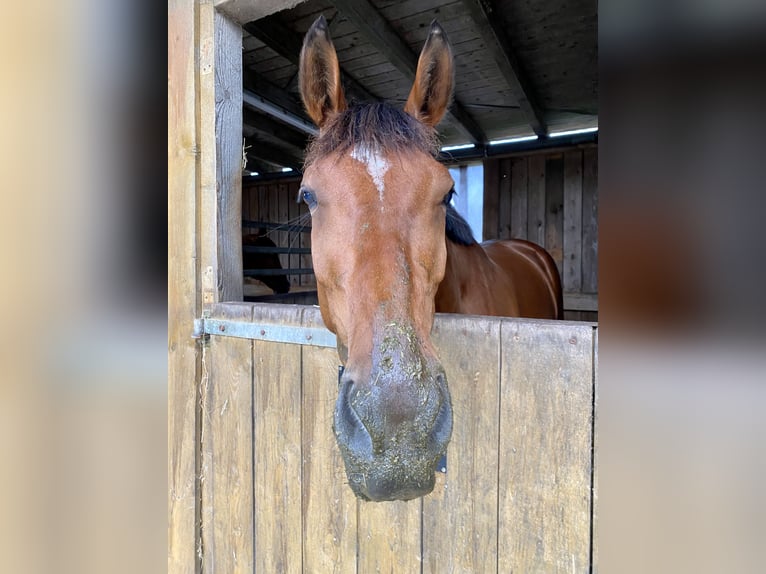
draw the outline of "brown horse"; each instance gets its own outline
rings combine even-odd
[[[430,338],[435,311],[558,317],[561,309],[561,290],[555,265],[545,251],[527,242],[495,242],[479,246],[473,239],[466,223],[448,206],[454,185],[447,169],[435,159],[439,147],[434,128],[446,112],[453,89],[452,52],[441,26],[433,24],[419,60],[415,81],[403,111],[381,102],[347,106],[341,86],[338,60],[323,16],[307,32],[301,54],[299,80],[305,108],[321,130],[308,149],[300,196],[312,214],[312,254],[321,313],[326,326],[337,335],[339,353],[345,365],[334,416],[334,429],[351,487],[358,497],[371,500],[413,499],[433,490],[435,464],[446,451],[452,428],[452,409],[445,374]]]

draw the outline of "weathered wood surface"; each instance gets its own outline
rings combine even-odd
[[[202,282],[202,303],[206,306],[223,301],[242,300],[242,256],[239,224],[242,214],[241,189],[242,154],[242,61],[238,56],[241,51],[241,28],[216,11],[210,3],[201,3],[198,7],[199,76],[197,100],[199,109],[200,236],[199,240]]]
[[[588,325],[561,327],[557,323],[504,322],[502,329],[503,361],[501,378],[503,382],[500,403],[500,483],[498,522],[499,554],[499,572],[588,572],[590,566],[592,446],[593,364],[593,329]]]
[[[254,556],[253,537],[253,463],[253,341],[246,339],[233,339],[213,337],[203,352],[201,389],[202,411],[202,431],[201,436],[202,464],[200,480],[202,487],[202,543],[204,572],[252,573]],[[253,308],[245,303],[227,305],[219,311],[219,318],[250,322]]]
[[[242,301],[242,295],[242,244],[239,230],[242,211],[241,195],[242,163],[242,65],[241,54],[242,28],[217,11],[215,17],[215,118],[217,214],[216,219],[218,228],[216,237],[219,301]]]
[[[590,567],[593,475],[594,328],[593,324],[439,315],[435,320],[434,341],[442,356],[454,404],[455,426],[447,457],[447,473],[438,475],[435,491],[424,499],[402,503],[365,503],[357,501],[348,487],[332,430],[332,417],[337,391],[337,354],[333,349],[255,341],[212,335],[207,357],[208,389],[214,389],[216,412],[208,400],[206,412],[229,415],[218,417],[218,428],[208,422],[205,444],[232,450],[225,453],[206,452],[226,467],[213,473],[217,484],[206,486],[204,503],[216,502],[224,508],[206,509],[202,529],[211,528],[215,544],[202,546],[206,565],[217,564],[219,573],[246,563],[240,555],[236,564],[231,554],[241,552],[238,530],[228,541],[219,536],[223,524],[254,524],[252,562],[256,571],[281,572],[586,572]],[[212,318],[226,318],[251,307],[255,323],[313,326],[322,325],[317,307],[223,304],[212,307]],[[245,476],[237,467],[247,430],[235,437],[231,423],[240,418],[252,421],[252,484],[233,479]],[[247,407],[240,382],[250,377],[253,387],[253,409],[239,416],[228,411],[238,405]],[[223,479],[230,483],[227,499],[215,498]],[[241,503],[249,487],[253,502],[248,509]],[[233,360],[251,347],[253,360]]]
[[[193,574],[199,570],[197,543],[199,538],[196,469],[198,440],[197,431],[197,397],[196,386],[199,370],[198,347],[189,336],[197,311],[196,298],[197,294],[196,241],[197,142],[195,104],[195,17],[193,3],[171,0],[168,5],[168,69],[170,90],[168,96],[168,401],[168,571],[177,574]]]
[[[255,571],[260,572],[299,572],[302,567],[302,500],[301,391],[302,387],[301,346],[253,340],[253,362],[254,408],[252,414],[255,443],[252,448],[255,481],[253,488],[255,492]],[[258,315],[264,322],[276,322],[287,325],[300,325],[302,309],[297,306],[267,306],[259,307]]]
[[[588,296],[591,301],[597,301],[598,285],[598,235],[597,146],[535,152],[531,154],[519,154],[506,158],[492,158],[484,160],[484,239],[511,238],[526,239],[544,247],[553,257],[560,272],[565,295]],[[566,302],[578,300],[565,297],[565,318],[595,320],[597,308],[569,308]],[[504,179],[510,173],[510,183]]]
[[[583,233],[582,220],[583,185],[582,168],[582,152],[578,150],[564,153],[564,182],[563,233],[563,271],[562,282],[565,292],[580,292],[582,288],[582,237]]]
[[[500,389],[500,322],[493,319],[456,315],[444,315],[434,326],[433,339],[440,353],[448,382],[453,405],[454,425],[452,440],[448,449],[446,474],[438,473],[435,491],[424,499],[423,571],[431,573],[452,572],[495,572],[497,562],[497,544],[498,442],[499,424],[497,413]],[[481,343],[469,345],[469,340]]]

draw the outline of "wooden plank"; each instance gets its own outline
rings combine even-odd
[[[255,572],[300,572],[302,565],[302,491],[301,464],[302,453],[301,432],[301,380],[302,370],[300,346],[253,340],[254,386],[253,423],[255,444],[252,452],[254,472],[255,514]],[[290,305],[261,305],[254,308],[253,321],[285,325],[300,325],[302,308]]]
[[[512,168],[510,159],[500,159],[498,165],[499,165],[498,210],[498,228],[496,237],[503,239],[510,239],[511,235],[511,222],[512,186]]]
[[[243,297],[242,285],[241,198],[242,152],[242,67],[241,52],[242,28],[217,11],[215,17],[215,119],[217,211],[218,301],[241,301]]]
[[[483,163],[484,188],[483,193],[483,225],[482,240],[497,239],[499,226],[499,188],[500,160],[494,159],[485,159]]]
[[[501,328],[503,350],[500,410],[500,451],[505,459],[500,463],[498,528],[499,550],[499,572],[588,572],[590,568],[593,374],[593,326],[550,322],[537,322],[505,319]]]
[[[201,276],[202,305],[208,307],[220,301],[220,293],[218,287],[218,253],[217,249],[218,221],[218,205],[216,185],[215,100],[215,25],[215,10],[211,4],[201,4],[197,7],[199,44],[198,59],[198,91],[197,95],[199,146],[199,200],[199,253]]]
[[[563,304],[565,309],[575,311],[598,311],[598,294],[564,292]]]
[[[358,573],[380,573],[419,572],[421,565],[421,518],[422,498],[410,501],[378,502],[358,502]]]
[[[510,160],[512,176],[511,197],[510,232],[510,237],[515,238],[526,239],[527,235],[528,199],[528,181],[527,158],[514,158]]]
[[[270,198],[267,185],[258,185],[258,209],[256,213],[251,213],[251,217],[253,221],[268,221],[270,208],[269,204]]]
[[[251,0],[214,0],[213,3],[217,9],[226,14],[234,21],[241,26],[247,23],[264,17],[279,11],[290,8],[300,3],[305,0],[261,0],[254,2]]]
[[[196,152],[197,144],[195,106],[195,19],[193,3],[171,0],[168,4],[168,72],[169,76],[168,113],[168,486],[168,571],[180,574],[193,574],[201,569],[197,548],[200,539],[197,473],[197,440],[198,428],[197,405],[197,383],[199,379],[199,346],[189,337],[197,311],[196,299],[198,288],[196,257],[196,193],[198,182],[196,171]]]
[[[303,544],[303,572],[356,573],[357,513],[356,497],[348,486],[342,459],[332,429],[334,406],[336,402],[339,358],[335,349],[306,346],[303,350],[302,438],[303,450],[302,478]],[[318,307],[304,311],[304,326],[310,327],[323,326]]]
[[[598,506],[599,486],[598,482],[599,456],[599,434],[598,430],[599,420],[599,383],[598,372],[599,358],[598,354],[599,342],[599,332],[597,326],[593,331],[594,340],[593,347],[593,437],[592,464],[592,505],[591,512],[592,520],[591,561],[592,563],[591,574],[598,574],[599,559],[598,558]]]
[[[546,202],[545,190],[546,186],[545,156],[541,154],[535,154],[528,157],[528,190],[527,239],[541,246],[545,246]]]
[[[202,464],[200,481],[202,485],[202,539],[204,572],[250,573],[253,569],[253,544],[252,387],[253,375],[252,340],[212,336],[203,356],[202,405],[202,432],[201,436]],[[215,318],[249,321],[253,315],[251,305],[239,303],[216,306]]]
[[[268,216],[266,221],[273,223],[279,223],[279,203],[278,184],[274,182],[267,183],[268,207]],[[278,246],[282,245],[282,232],[277,230],[272,229],[268,231],[268,237]]]
[[[454,422],[452,439],[448,449],[446,474],[438,473],[435,491],[423,500],[423,572],[497,572],[497,500],[499,423],[496,406],[499,401],[500,357],[500,319],[451,315],[439,315],[434,327],[433,338],[446,373],[452,399]]]
[[[546,157],[546,208],[545,241],[544,246],[556,262],[559,272],[563,276],[563,159],[561,155],[555,155]]]
[[[582,292],[593,293],[598,292],[598,148],[591,148],[583,150],[583,177],[582,220]]]
[[[582,287],[582,202],[583,198],[582,187],[582,153],[579,149],[564,153],[564,178],[563,247],[564,260],[562,282],[565,291],[574,292],[580,291]]]

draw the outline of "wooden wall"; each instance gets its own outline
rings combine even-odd
[[[243,184],[242,195],[242,220],[260,221],[310,226],[311,222],[309,211],[305,203],[296,201],[301,180],[300,177],[253,184]],[[270,230],[269,236],[277,246],[310,248],[310,233],[285,230]],[[310,254],[279,254],[283,269],[312,268]],[[313,274],[289,275],[292,290],[299,286],[306,287],[315,287],[316,281]],[[243,233],[256,233],[255,229],[243,227]]]
[[[591,146],[503,158],[491,158],[484,161],[484,208],[483,239],[523,238],[536,243],[547,249],[557,263],[565,292],[565,318],[595,321],[597,317],[598,271],[598,233],[597,146]]]
[[[593,324],[437,315],[432,336],[444,364],[453,403],[454,424],[445,473],[438,473],[434,493],[410,502],[368,503],[357,501],[348,485],[331,426],[337,391],[338,358],[336,348],[273,342],[249,338],[244,329],[259,333],[288,328],[323,327],[318,308],[241,303],[216,305],[209,318],[233,321],[227,329],[215,328],[204,353],[202,455],[203,561],[210,572],[593,572],[594,468],[595,350],[597,329]]]

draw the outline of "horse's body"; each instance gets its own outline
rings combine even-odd
[[[552,257],[538,245],[524,240],[493,240],[479,244],[462,229],[456,230],[450,228],[466,224],[454,220],[460,216],[455,213],[447,216],[447,256],[445,274],[436,294],[435,303],[437,312],[551,319],[561,318],[562,306],[562,292],[558,270]]]
[[[283,269],[278,254],[274,253],[270,253],[252,252],[243,250],[243,267],[245,270],[264,269]],[[256,275],[251,278],[260,281],[272,289],[275,293],[280,294],[288,293],[290,289],[290,283],[285,273],[274,275]],[[251,246],[262,247],[276,247],[275,243],[263,233],[259,231],[258,233],[245,235],[242,238],[243,247]]]
[[[301,53],[299,80],[304,106],[320,130],[309,146],[300,193],[312,216],[312,255],[320,307],[325,326],[337,335],[339,355],[344,364],[334,416],[334,429],[351,488],[359,498],[371,500],[409,500],[433,490],[435,464],[446,451],[451,434],[453,413],[445,373],[430,337],[435,311],[558,318],[561,311],[560,283],[553,260],[540,248],[524,241],[491,242],[479,247],[465,222],[449,206],[454,184],[447,168],[434,159],[440,148],[434,127],[443,118],[451,99],[454,75],[451,49],[442,28],[433,23],[419,60],[414,84],[403,110],[381,102],[347,106],[341,85],[339,65],[324,16],[308,30]]]

